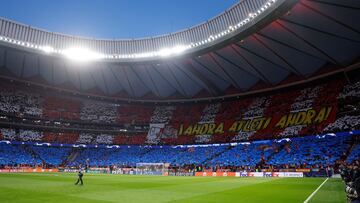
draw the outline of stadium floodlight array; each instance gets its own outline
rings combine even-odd
[[[96,60],[104,58],[104,55],[99,53],[94,52],[87,49],[75,48],[70,48],[72,49],[67,49],[62,52],[63,55],[70,59],[77,61],[89,61]]]
[[[56,49],[50,46],[51,45],[42,46],[27,42],[19,40],[8,38],[10,37],[0,36],[0,41],[1,41],[32,49],[40,50],[47,54],[56,54],[61,55],[73,60],[78,61],[92,61],[96,60],[117,59],[139,59],[144,58],[163,57],[167,57],[179,55],[184,52],[195,48],[200,47],[225,37],[226,36],[243,27],[251,22],[258,16],[270,8],[277,0],[268,0],[255,12],[249,13],[247,17],[241,21],[236,24],[230,26],[226,29],[216,34],[211,35],[207,38],[200,41],[190,43],[185,45],[179,44],[172,47],[159,49],[158,51],[144,52],[140,53],[118,54],[105,54],[92,51],[88,49],[75,47],[68,49]]]

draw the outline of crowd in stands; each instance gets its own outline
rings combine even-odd
[[[42,97],[39,95],[26,93],[22,91],[2,91],[4,90],[0,91],[0,112],[13,113],[29,115],[34,116],[41,116],[42,114],[42,106],[41,108]]]
[[[323,87],[321,86],[317,86],[313,88],[308,88],[301,90],[301,92],[300,96],[296,98],[294,103],[291,106],[291,111],[295,111],[304,110],[311,108],[313,105],[314,101],[317,97]]]
[[[349,164],[351,164],[357,161],[359,164],[360,160],[360,157],[359,159],[360,153],[360,136],[353,136],[353,140],[352,138],[353,144],[351,148],[350,147],[350,152],[347,158],[346,162]]]
[[[140,145],[145,143],[145,139],[146,135],[142,133],[143,134],[133,134],[129,135],[119,134],[114,135],[101,133],[82,133],[60,132],[46,132],[30,130],[19,130],[17,133],[14,129],[0,128],[0,140],[15,141],[29,142],[48,143],[71,144],[100,144],[109,145],[113,144],[124,145]]]
[[[89,133],[81,133],[77,141],[77,143],[82,144],[113,144],[113,139],[115,138],[111,135],[103,134],[98,135]]]
[[[117,119],[119,123],[130,124],[138,123],[139,124],[144,124],[148,125],[151,118],[156,107],[152,106],[144,105],[139,105],[133,104],[135,105],[123,105],[118,108],[118,119]]]
[[[220,103],[216,103],[218,104],[210,104],[205,107],[202,113],[202,115],[200,119],[199,123],[213,123],[215,122],[215,118],[218,112],[220,107]]]
[[[45,147],[36,146],[32,147],[33,152],[37,154],[39,158],[43,161],[48,165],[56,167],[60,166],[68,157],[70,155],[71,149],[72,148],[67,148],[49,147]]]
[[[257,97],[259,98],[255,98],[255,99],[251,105],[247,108],[245,113],[244,113],[243,117],[248,118],[254,117],[258,117],[263,116],[265,110],[268,106],[270,103],[270,99],[267,97]]]
[[[117,108],[115,105],[102,103],[96,102],[86,102],[82,105],[84,105],[81,109],[80,116],[81,120],[86,121],[97,123],[115,123],[117,118]]]
[[[6,166],[30,165],[38,165],[42,163],[42,162],[39,158],[35,158],[29,153],[25,150],[23,146],[19,145],[11,145],[0,143],[0,168]]]
[[[360,143],[359,143],[355,145],[347,159],[347,162],[350,163],[355,162],[353,161],[359,160],[360,162],[359,158],[360,152]]]
[[[158,124],[163,123],[168,123],[171,119],[173,112],[175,108],[175,106],[159,106],[157,107],[156,107],[150,120],[150,123]]]
[[[164,128],[160,130],[160,135],[154,144],[184,144],[239,141],[292,137],[302,135],[320,134],[324,132],[343,131],[358,129],[360,124],[360,117],[355,113],[351,113],[360,107],[359,101],[355,99],[359,97],[360,89],[359,82],[345,85],[343,80],[338,79],[330,82],[326,82],[301,89],[288,90],[271,95],[241,98],[237,100],[211,103],[155,105],[117,104],[86,99],[82,99],[75,96],[68,96],[44,95],[38,91],[31,92],[6,86],[0,92],[0,122],[15,123],[19,125],[30,125],[38,130],[22,130],[22,128],[17,126],[17,133],[7,130],[3,133],[3,139],[29,141],[40,141],[44,139],[42,133],[49,131],[42,129],[51,127],[53,132],[59,129],[67,129],[75,132],[78,136],[73,143],[83,143],[102,144],[121,143],[121,139],[134,143],[141,144],[147,141],[142,137],[147,134],[150,124],[164,124]],[[215,134],[195,134],[191,137],[176,135],[181,124],[191,125],[209,123],[229,123],[243,119],[266,117],[272,117],[275,121],[279,116],[309,109],[318,109],[324,106],[332,106],[334,111],[338,110],[337,117],[333,116],[319,125],[293,125],[280,129],[271,126],[267,129],[252,131],[241,131],[230,133],[224,132],[224,136]],[[345,99],[351,108],[344,114],[340,113],[345,111],[342,103],[337,106],[339,99]],[[132,137],[129,133],[126,138],[116,136],[120,134],[126,134],[129,129],[143,135]],[[349,96],[354,103],[349,104]]]
[[[13,84],[2,85],[0,92],[0,150],[0,167],[26,165],[70,166],[89,165],[97,167],[106,167],[112,165],[120,167],[135,167],[137,163],[170,163],[172,167],[181,167],[189,169],[198,168],[213,170],[254,170],[258,168],[286,169],[293,168],[318,168],[336,165],[338,161],[355,162],[360,159],[360,144],[359,135],[345,136],[335,136],[331,133],[360,130],[360,82],[349,83],[343,79],[337,79],[329,82],[324,81],[287,90],[255,96],[251,96],[219,102],[157,105],[121,104],[82,98],[75,95],[57,95],[50,90],[42,91],[31,91],[31,87],[19,87]],[[264,118],[271,117],[273,121],[284,115],[319,108],[330,105],[337,114],[321,123],[292,125],[281,129],[273,127],[254,131],[246,131],[240,130],[233,133],[178,135],[179,125],[214,124],[223,123],[227,125],[243,119]],[[49,147],[47,143],[96,145],[124,145],[120,148],[110,146],[93,148]],[[175,145],[202,143],[229,143],[231,142],[242,142],[237,144],[212,146],[180,147]],[[154,142],[149,142],[148,133],[150,124],[160,124],[159,131]],[[32,145],[10,144],[6,141],[32,142]],[[154,146],[144,146],[150,143]],[[324,137],[323,133],[330,133]],[[129,134],[129,129],[134,131]]]
[[[43,132],[43,137],[42,141],[46,143],[57,143],[68,144],[72,144],[76,143],[79,137],[79,135],[78,133],[74,133],[58,132],[57,133],[53,132]]]
[[[153,149],[144,154],[140,158],[141,162],[148,163],[146,162],[155,163],[169,163],[176,166],[180,164],[180,166],[193,164],[197,165],[201,164],[216,154],[223,152],[227,148],[220,146],[218,147],[205,147],[183,148],[171,148],[167,147],[158,149]]]
[[[354,97],[360,97],[360,81],[358,82],[357,82],[350,84],[345,85],[343,91],[339,94],[339,98]]]
[[[49,141],[47,140],[46,140],[42,132],[30,130],[19,130],[17,133],[15,130],[11,129],[4,128],[0,128],[0,135],[2,135],[3,139],[3,140],[16,141],[21,141],[25,142],[32,141],[30,142],[41,141]]]
[[[348,131],[352,130],[359,129],[360,125],[360,116],[350,116],[346,115],[344,116],[339,118],[334,122],[330,124],[326,127],[325,126],[324,131],[329,132]]]
[[[141,155],[147,152],[148,150],[147,148],[135,147],[131,147],[126,149],[122,148],[123,149],[114,148],[106,149],[102,148],[98,149],[90,149],[92,148],[82,149],[78,150],[77,153],[76,158],[69,163],[70,166],[78,166],[79,164],[83,165],[87,164],[85,160],[89,160],[90,165],[99,167],[102,166],[116,165],[121,166],[129,166],[134,167],[138,163],[142,162],[140,159]]]
[[[200,166],[205,169],[217,170],[221,169],[242,170],[253,170],[257,168],[289,169],[306,168],[322,168],[328,166],[333,166],[340,160],[346,160],[348,162],[352,162],[360,158],[360,144],[350,142],[359,136],[340,136],[328,135],[326,136],[312,136],[279,140],[273,140],[250,142],[245,142],[237,145],[227,146],[193,146],[184,148],[179,146],[164,146],[160,147],[146,146],[131,146],[119,148],[81,148],[59,147],[20,145],[15,145],[0,143],[0,165],[16,165],[20,164],[29,165],[37,165],[44,164],[56,167],[61,166],[81,166],[89,165],[93,167],[107,167],[111,165],[119,167],[136,167],[136,163],[168,163],[173,167],[187,167],[192,166],[192,168]]]
[[[212,135],[208,134],[201,134],[199,135],[195,135],[195,143],[210,143],[212,140]]]
[[[291,136],[296,135],[300,134],[300,131],[305,127],[307,126],[303,125],[294,125],[296,126],[291,126],[284,129],[279,135],[281,137],[293,137]]]
[[[43,105],[43,118],[47,119],[66,120],[80,120],[80,116],[81,102],[77,100],[66,98],[61,98],[54,96],[46,96],[42,105]]]
[[[82,132],[79,136],[78,141],[77,139],[77,143],[82,144],[89,144],[93,143],[93,140],[95,137],[93,134],[83,133]]]
[[[333,137],[329,137],[319,138],[314,137],[310,138],[294,138],[289,142],[284,145],[281,150],[273,156],[271,158],[267,163],[271,165],[284,165],[301,166],[303,167],[307,165],[323,165],[334,164],[336,160],[339,160],[349,147],[349,143],[350,137]]]
[[[210,164],[212,165],[227,166],[238,166],[236,167],[243,166],[241,167],[248,166],[253,167],[255,166],[261,161],[268,156],[273,153],[273,150],[271,146],[265,145],[261,143],[243,143],[243,144],[233,147],[225,152],[219,156],[211,160]]]
[[[343,111],[343,112],[340,111],[335,122],[331,123],[327,126],[324,128],[324,132],[328,132],[349,131],[353,130],[358,129],[360,128],[360,118],[359,114],[360,104],[359,99],[360,101],[360,82],[355,82],[357,83],[349,84],[345,85],[343,89],[340,93],[338,97],[340,100],[341,98],[339,105],[339,109]]]
[[[300,95],[295,100],[293,104],[291,104],[290,112],[295,112],[309,109],[313,107],[314,106],[314,102],[318,95],[320,91],[323,87],[321,86],[317,86],[314,88],[307,88],[303,90],[301,90]],[[301,130],[307,126],[303,125],[293,125],[295,126],[290,126],[285,128],[279,135],[281,137],[291,137],[294,135],[300,134]]]
[[[28,130],[20,130],[19,135],[20,140],[23,141],[41,141],[43,136],[44,135],[40,132]]]
[[[16,134],[15,130],[11,129],[1,128],[0,130],[0,134],[1,134],[4,140],[16,140]]]

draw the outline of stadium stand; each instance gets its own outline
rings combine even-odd
[[[347,162],[351,163],[357,160],[359,160],[360,156],[360,144],[358,144],[352,149],[351,153],[348,157]]]
[[[267,157],[268,156],[272,153],[272,149],[260,149],[263,144],[251,143],[244,143],[240,145],[239,145],[228,150],[219,156],[211,160],[209,164],[212,165],[226,166],[247,167],[253,167],[257,165],[261,160],[263,157]]]
[[[38,156],[42,161],[49,165],[56,167],[60,166],[66,159],[68,157],[71,150],[71,148],[67,148],[47,147],[43,147],[35,146],[31,148]]]
[[[3,129],[0,129],[3,139],[8,140],[16,140],[16,135],[14,130],[12,129],[7,129],[1,128]]]
[[[53,97],[55,96],[51,97],[46,97],[43,104],[43,117],[45,118],[54,119],[75,120],[79,120],[80,118],[80,109],[81,103],[78,101],[70,99],[65,98]]]
[[[181,144],[226,142],[293,137],[294,136],[308,135],[326,132],[337,132],[357,129],[360,123],[360,118],[354,111],[358,106],[358,99],[359,85],[344,85],[344,80],[337,80],[329,82],[322,83],[314,86],[277,93],[269,96],[243,98],[233,101],[227,101],[219,103],[201,104],[184,104],[162,105],[155,107],[151,105],[123,104],[119,105],[112,103],[98,102],[94,100],[80,99],[75,96],[71,97],[59,96],[42,96],[42,92],[28,93],[16,89],[16,84],[8,84],[0,92],[1,115],[0,121],[11,123],[17,123],[21,127],[26,124],[28,128],[36,128],[37,130],[32,129],[24,135],[21,128],[20,133],[8,132],[2,132],[4,139],[29,141],[27,140],[52,140],[52,142],[61,138],[56,138],[48,133],[50,127],[56,134],[60,128],[66,131],[60,133],[72,133],[79,134],[79,138],[63,138],[68,143],[145,144],[150,138],[146,137],[150,124],[161,125],[151,143],[156,144]],[[305,123],[292,121],[288,124],[280,122],[284,115],[294,115],[303,114],[313,109],[318,114],[324,107],[328,108],[329,112],[324,119],[317,123],[313,121]],[[264,128],[249,129],[248,121],[255,121],[259,118],[271,118]],[[193,128],[214,125],[223,129],[221,133],[211,132],[200,133],[195,129],[188,129],[189,126]],[[233,131],[227,130],[237,121],[245,121]],[[3,131],[11,131],[4,128]]]
[[[314,165],[333,165],[337,159],[338,161],[349,147],[348,140],[349,142],[349,137],[330,137],[324,138],[309,137],[305,138],[293,138],[290,142],[286,143],[282,150],[275,154],[271,158],[267,163],[273,165],[281,166],[286,164],[295,166]]]
[[[18,145],[11,145],[0,143],[0,166],[5,167],[3,166],[8,166],[29,165],[37,165],[42,163],[42,161],[38,158],[33,157],[33,156],[24,149],[24,146]]]
[[[117,117],[116,112],[117,114],[116,108],[114,105],[102,103],[95,103],[85,102],[82,107],[81,110],[80,115],[80,119],[84,121],[99,123],[113,123],[115,122]]]
[[[50,166],[58,166],[62,164],[69,166],[75,166],[88,164],[86,160],[89,160],[90,166],[97,167],[106,167],[111,165],[115,165],[119,167],[135,167],[137,163],[168,163],[175,167],[185,167],[192,166],[193,169],[199,166],[203,168],[209,168],[213,170],[223,169],[242,170],[253,170],[256,168],[271,168],[275,169],[288,168],[323,168],[327,166],[334,166],[336,161],[343,160],[345,155],[351,144],[351,136],[340,136],[329,135],[325,136],[312,136],[280,140],[271,140],[250,142],[246,142],[232,146],[203,146],[199,147],[163,146],[131,146],[119,148],[82,148],[60,147],[37,146],[0,144],[2,154],[1,165],[8,165],[20,164],[29,165],[37,165],[44,163]],[[359,159],[359,145],[356,145],[348,156],[347,161],[352,162]],[[67,162],[69,157],[73,157],[71,161]]]
[[[79,134],[75,133],[60,133],[48,132],[44,132],[43,135],[44,135],[42,141],[52,143],[60,143],[67,144],[76,143],[79,137]]]
[[[356,130],[360,128],[360,118],[357,113],[360,88],[358,81],[352,85],[346,84],[343,79],[318,84],[303,88],[298,88],[269,95],[247,97],[229,101],[211,103],[158,105],[118,104],[69,96],[44,95],[36,90],[31,93],[25,93],[22,89],[18,90],[15,84],[9,84],[0,90],[0,106],[1,122],[19,122],[11,128],[1,127],[0,138],[5,141],[15,141],[35,143],[81,144],[90,145],[114,145],[123,147],[107,148],[90,148],[54,147],[31,145],[18,145],[0,144],[3,155],[1,159],[2,166],[18,164],[33,165],[44,164],[49,167],[85,165],[88,159],[91,166],[102,167],[113,165],[120,167],[135,167],[137,163],[168,163],[173,167],[208,170],[250,170],[254,171],[258,168],[304,168],[332,166],[345,159],[350,163],[359,159],[359,146],[351,136],[330,136],[337,132]],[[320,121],[297,124],[289,119],[290,115],[307,115],[309,111],[320,112],[325,108],[322,116],[327,118]],[[183,144],[230,143],[239,141],[241,144],[221,146],[187,147]],[[263,119],[264,124],[269,117],[268,128],[255,128],[245,123],[256,119]],[[200,133],[200,127],[213,125],[214,130],[210,132]],[[321,134],[322,133],[331,133],[325,136],[301,136]],[[236,130],[232,131],[224,129],[231,129],[237,121]],[[155,128],[154,133],[150,139],[151,128]],[[57,127],[61,127],[60,133]]]

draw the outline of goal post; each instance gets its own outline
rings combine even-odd
[[[136,174],[141,175],[165,175],[165,177],[168,173],[168,171],[169,163],[137,163],[136,166]]]

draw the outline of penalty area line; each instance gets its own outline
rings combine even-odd
[[[322,186],[327,182],[329,178],[326,178],[319,186],[305,201],[302,203],[308,203],[310,200]]]

